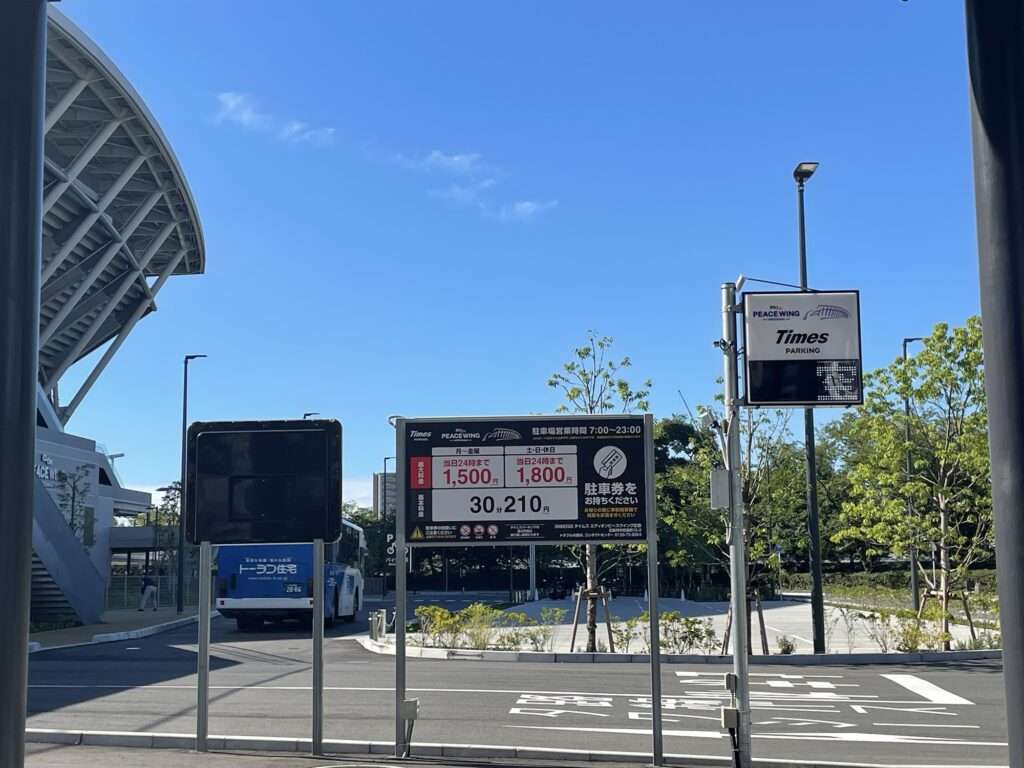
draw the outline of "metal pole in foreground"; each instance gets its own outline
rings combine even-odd
[[[187,424],[188,402],[188,370],[189,362],[194,359],[205,358],[204,354],[198,355],[185,355],[183,361],[183,397],[181,443],[181,469],[177,553],[176,609],[179,615],[184,613],[184,563],[185,541],[185,518],[184,514],[187,484],[186,471]]]
[[[536,545],[529,545],[528,552],[529,550],[529,600],[533,601],[538,600],[536,576]]]
[[[405,735],[405,724],[402,714],[406,691],[406,640],[405,635],[406,613],[406,537],[405,533],[406,519],[406,492],[405,419],[397,418],[395,424],[397,441],[396,460],[396,510],[395,597],[395,643],[396,647],[395,686],[395,757],[402,757],[406,752]]]
[[[664,765],[663,747],[660,663],[658,599],[659,595],[658,570],[658,543],[655,495],[655,464],[653,436],[654,432],[653,415],[645,413],[644,421],[647,543],[648,577],[648,612],[650,619],[651,654],[650,659],[652,717],[652,761],[654,766]]]
[[[745,520],[740,473],[740,428],[737,373],[736,305],[736,289],[734,283],[724,283],[722,287],[723,341],[724,363],[727,458],[727,466],[730,476],[729,490],[730,528],[729,540],[730,550],[733,667],[736,678],[736,705],[738,720],[739,768],[751,768],[751,715],[749,695],[747,592],[745,541]]]
[[[912,536],[909,550],[911,571],[910,578],[910,583],[912,602],[912,609],[917,612],[920,608],[920,594],[918,570],[918,562],[916,545]],[[905,481],[909,483],[913,471],[912,462],[910,416],[910,401],[908,395],[904,399],[904,434],[906,446],[905,467]],[[908,358],[907,351],[908,343],[921,340],[920,337],[907,337],[902,340],[902,358],[905,369]],[[908,497],[906,505],[906,515],[911,528],[915,528],[913,501]]]
[[[324,633],[324,539],[315,539],[313,543],[313,573],[314,587],[312,614],[313,663],[313,680],[312,691],[313,695],[312,714],[312,755],[323,755],[323,696],[324,680],[323,657]]]
[[[212,570],[211,542],[205,541],[200,543],[199,586],[199,614],[198,637],[197,674],[197,724],[196,751],[207,752],[209,693],[210,627],[211,623],[211,593],[210,577]]]
[[[826,653],[822,567],[822,558],[820,546],[820,530],[816,478],[815,429],[813,408],[804,408],[806,466],[806,490],[809,544],[808,549],[811,578],[812,635],[814,654]],[[805,183],[818,165],[802,162],[793,174],[797,182],[800,289],[807,290],[806,242],[804,198]],[[803,166],[808,166],[809,170],[800,171]]]
[[[1024,196],[1024,94],[1024,52],[1019,37],[1024,20],[1024,10],[1019,3],[993,3],[987,0],[966,0],[968,54],[971,84],[972,127],[981,297],[984,332],[985,380],[989,414],[989,436],[996,543],[1007,722],[1016,722],[1024,708],[1024,563],[1019,556],[1024,549],[1024,442],[1024,399],[1024,326],[1020,314],[1024,285],[1024,235],[1019,216]],[[1024,768],[1024,728],[1008,728],[1009,766]]]
[[[23,766],[26,707],[32,517],[35,478],[33,470],[37,381],[41,246],[46,39],[46,1],[23,0],[5,5],[0,26],[0,120],[0,584],[5,585],[0,592],[0,660],[0,766]]]

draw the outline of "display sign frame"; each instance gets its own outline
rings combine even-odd
[[[756,291],[743,293],[744,365],[745,407],[846,407],[862,405],[864,392],[860,300],[859,290],[809,291]]]
[[[336,420],[270,420],[195,422],[188,429],[186,439],[185,528],[189,543],[196,544],[206,541],[216,545],[247,544],[307,543],[320,539],[330,543],[340,538],[342,509],[342,425]],[[234,502],[239,493],[274,494],[294,499],[314,489],[322,494],[323,502],[307,509],[293,509],[279,517],[248,520],[238,514],[240,505]],[[292,467],[290,472],[282,455],[283,468],[268,466],[268,455],[256,456],[256,443],[252,443],[247,466],[242,466],[243,450],[231,451],[237,456],[225,457],[226,441],[238,435],[240,447],[244,435],[251,435],[250,440],[262,442],[261,450],[266,450],[272,441],[283,447],[307,451],[308,458],[316,458],[316,466],[310,470],[305,467]],[[323,437],[322,446],[312,439],[303,446],[288,434],[317,433]],[[204,461],[217,463],[204,467]],[[213,441],[221,441],[215,448]]]
[[[596,415],[564,415],[408,418],[401,421],[403,431],[397,436],[397,482],[404,508],[405,540],[408,547],[510,546],[645,543],[647,539],[646,502],[649,469],[645,460],[645,443],[652,440],[643,414],[600,414]],[[600,478],[595,460],[614,465]],[[474,482],[458,483],[460,471]],[[453,511],[448,504],[462,504],[462,510]]]

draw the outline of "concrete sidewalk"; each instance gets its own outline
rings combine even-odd
[[[30,642],[40,644],[41,649],[92,642],[97,635],[101,635],[142,630],[182,619],[195,619],[198,609],[194,606],[186,606],[184,614],[178,615],[174,607],[166,607],[155,610],[138,611],[131,609],[108,610],[103,614],[102,621],[98,623],[34,633],[30,634]]]
[[[135,768],[143,764],[150,768],[289,768],[394,768],[409,763],[387,755],[351,755],[328,757],[317,757],[295,753],[273,755],[240,751],[199,753],[189,750],[167,749],[151,749],[143,750],[120,747],[80,746],[28,743],[26,747],[26,768],[79,768],[94,766],[98,768]],[[551,765],[549,760],[540,761],[521,759],[474,757],[471,764],[493,767],[514,765],[526,768]],[[434,768],[448,768],[467,765],[467,760],[417,756],[416,763]],[[558,761],[560,768],[592,765],[582,760]],[[602,761],[602,765],[611,768],[628,764]]]

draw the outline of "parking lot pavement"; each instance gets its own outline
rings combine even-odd
[[[856,763],[934,765],[1003,765],[1007,759],[1001,664],[997,661],[907,665],[788,667],[758,666],[756,656],[751,669],[755,757]],[[644,664],[558,664],[409,660],[408,693],[422,702],[413,743],[499,745],[562,750],[567,753],[617,752],[650,753],[649,674]],[[30,661],[29,728],[195,733],[195,632],[193,628],[135,641],[33,654]],[[210,734],[308,738],[311,730],[310,639],[303,631],[272,628],[256,633],[239,633],[223,618],[214,622],[210,715]],[[367,653],[346,634],[360,629],[349,625],[331,630],[326,646],[325,738],[389,743],[394,734],[394,659]],[[664,665],[662,678],[666,753],[728,759],[728,738],[718,729],[718,709],[727,698],[721,682],[726,666]]]
[[[141,765],[151,768],[408,768],[408,763],[400,763],[387,756],[316,757],[298,754],[278,755],[243,752],[221,752],[199,753],[183,750],[144,750],[114,747],[74,746],[27,744],[26,749],[26,768],[137,768]],[[525,768],[540,768],[551,764],[522,760],[514,761],[481,759],[470,762],[464,759],[455,760],[420,758],[415,763],[423,768],[464,768],[468,765],[490,768],[513,765]],[[576,768],[584,765],[584,762],[559,762],[559,768]],[[615,768],[624,764],[605,762],[606,768]]]

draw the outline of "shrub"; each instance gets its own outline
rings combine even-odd
[[[782,635],[777,638],[777,644],[779,649],[779,653],[783,655],[789,655],[795,652],[795,643],[785,635]]]
[[[466,647],[479,650],[485,650],[490,646],[494,638],[496,625],[501,611],[483,603],[474,603],[458,612],[461,621],[461,633],[466,643]]]

